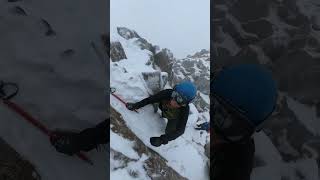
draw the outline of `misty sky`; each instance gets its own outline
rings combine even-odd
[[[177,58],[183,58],[190,54],[193,54],[202,49],[209,49],[210,45],[210,0],[111,0],[110,5],[110,27],[121,26],[127,27],[133,29],[142,37],[146,39],[151,43],[155,45],[159,45],[162,48],[169,48]]]

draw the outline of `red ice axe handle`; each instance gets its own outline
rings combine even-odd
[[[111,93],[112,95],[125,105],[126,105],[128,104],[124,101],[117,95],[113,93]],[[133,110],[138,113],[140,113],[135,109]]]
[[[54,135],[47,127],[42,124],[28,113],[25,111],[20,107],[16,104],[15,103],[8,100],[3,100],[3,103],[7,105],[10,108],[20,115],[26,120],[30,123],[36,127],[50,138],[54,136]],[[77,155],[79,158],[83,160],[92,165],[93,165],[93,162],[84,154],[80,152]]]

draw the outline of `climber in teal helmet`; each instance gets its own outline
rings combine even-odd
[[[156,94],[135,103],[127,103],[127,109],[132,110],[138,109],[146,105],[151,104],[158,104],[159,108],[162,112],[162,117],[167,118],[168,122],[164,133],[159,137],[151,137],[150,142],[152,145],[157,147],[163,144],[166,144],[182,135],[184,133],[189,114],[189,103],[195,98],[197,90],[195,86],[192,82],[188,81],[184,81],[176,85],[175,85],[173,89],[167,89],[163,90]]]

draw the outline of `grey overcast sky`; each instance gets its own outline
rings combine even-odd
[[[173,53],[176,58],[183,58],[190,54],[193,54],[201,49],[205,49],[209,50],[210,44],[210,0],[111,0],[110,5],[110,24],[111,28],[122,26],[135,30],[138,34],[146,39],[151,43],[155,45],[158,45],[162,48],[169,48]]]

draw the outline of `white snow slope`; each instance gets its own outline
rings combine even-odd
[[[111,106],[120,112],[128,127],[149,147],[156,151],[168,161],[167,165],[174,169],[183,176],[189,179],[193,179],[204,180],[209,179],[206,167],[207,157],[205,156],[203,147],[205,142],[209,140],[209,136],[206,132],[202,132],[194,130],[193,125],[201,114],[197,110],[193,104],[190,105],[191,113],[189,117],[185,133],[177,139],[159,147],[154,147],[149,143],[149,138],[154,136],[158,137],[163,134],[166,124],[165,120],[161,118],[159,114],[153,112],[152,106],[148,105],[140,109],[139,108],[139,113],[127,110],[125,106],[118,100],[112,96],[110,97]],[[134,42],[135,39],[126,40],[117,34],[116,29],[111,29],[111,41],[120,41],[125,51],[127,58],[118,62],[110,62],[110,73],[111,77],[110,82],[110,86],[116,88],[116,94],[120,96],[127,102],[137,102],[149,96],[143,81],[140,77],[141,72],[151,72],[155,71],[151,66],[144,65],[148,62],[150,52],[146,50],[141,50]],[[124,177],[121,179],[130,179],[128,173],[131,167],[128,167],[127,170],[120,169],[114,170],[112,167],[116,166],[114,161],[111,159],[111,177]],[[111,138],[110,147],[116,149],[124,154],[129,154],[132,148],[130,144],[125,147],[127,148],[117,148],[121,142]],[[209,119],[209,114],[208,113],[204,115]],[[139,157],[140,160],[146,157]],[[139,177],[143,179],[149,179],[147,178]]]
[[[4,1],[0,1],[0,80],[18,83],[20,87],[20,92],[13,100],[40,121],[51,129],[72,129],[79,130],[96,125],[106,117],[106,109],[107,105],[105,84],[107,80],[104,66],[90,46],[90,41],[99,44],[100,35],[107,32],[105,10],[107,6],[104,1],[95,2],[80,0],[76,3],[67,1],[52,1],[48,0],[36,1],[27,0],[11,3]],[[70,157],[57,152],[51,145],[48,138],[18,115],[0,102],[0,136],[6,141],[20,154],[32,163],[40,174],[43,180],[86,180],[90,179],[103,180],[108,178],[108,157],[106,151],[92,151],[87,154],[95,163],[92,167],[76,157]],[[42,18],[49,22],[57,36],[45,36],[46,27],[40,22]],[[27,16],[19,15],[14,13],[13,6],[19,6],[25,10]],[[59,55],[67,49],[73,49],[75,53],[67,58]]]

